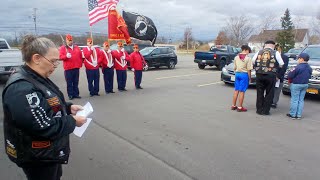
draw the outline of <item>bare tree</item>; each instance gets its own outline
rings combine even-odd
[[[215,40],[215,44],[218,45],[228,44],[230,40],[228,38],[225,32],[224,31],[220,31],[216,39]]]
[[[258,31],[265,30],[272,30],[277,29],[279,23],[277,17],[274,13],[268,14],[270,13],[264,13],[266,14],[261,21],[261,22],[258,28],[260,30]]]
[[[188,50],[192,45],[193,38],[192,33],[192,28],[188,27],[187,27],[184,32],[184,41],[183,45],[184,44],[183,46]]]
[[[320,8],[319,8],[317,13],[315,17],[314,18],[312,26],[312,29],[315,34],[320,35]]]
[[[253,33],[254,29],[255,29],[250,20],[250,19],[243,15],[239,16],[235,16],[231,17],[227,20],[227,25],[225,28],[225,32],[227,32],[228,37],[230,40],[230,44],[235,46],[239,46],[242,44],[244,44],[248,37]]]

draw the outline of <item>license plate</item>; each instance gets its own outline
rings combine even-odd
[[[235,76],[231,76],[230,80],[233,81],[235,81]]]
[[[307,89],[307,93],[314,94],[318,94],[319,93],[317,89]]]
[[[5,67],[0,67],[0,71],[5,71]]]
[[[202,60],[202,63],[206,63],[206,60]]]

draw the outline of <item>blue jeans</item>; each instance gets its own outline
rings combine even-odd
[[[306,93],[307,87],[308,89],[308,84],[291,84],[290,86],[291,92],[291,96],[290,111],[290,115],[294,117],[300,117],[302,116],[302,112],[304,107],[304,98]]]

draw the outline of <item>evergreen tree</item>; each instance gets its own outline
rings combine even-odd
[[[283,17],[281,17],[282,32],[281,30],[277,35],[276,40],[283,49],[284,52],[287,52],[289,49],[294,48],[295,43],[293,30],[294,28],[293,21],[292,23],[290,13],[288,8],[287,8]]]

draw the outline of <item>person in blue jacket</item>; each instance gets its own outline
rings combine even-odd
[[[291,84],[290,86],[291,92],[290,112],[286,115],[289,117],[293,119],[301,119],[304,106],[304,99],[308,85],[309,80],[311,77],[312,73],[312,69],[308,63],[309,58],[310,58],[308,54],[306,53],[301,53],[298,57],[298,64],[288,75],[288,79]]]

